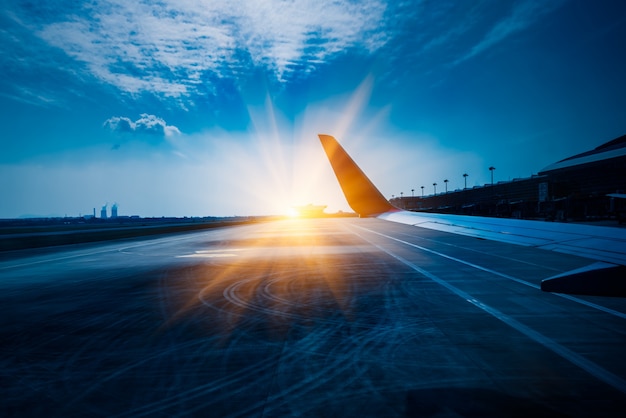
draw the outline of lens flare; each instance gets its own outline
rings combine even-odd
[[[270,332],[290,332],[293,328],[306,329],[307,325],[321,322],[342,323],[352,317],[356,288],[362,293],[372,290],[362,283],[377,283],[371,278],[381,274],[372,265],[371,277],[355,276],[354,263],[368,263],[371,246],[346,245],[354,236],[348,232],[337,234],[336,219],[305,219],[300,218],[269,222],[244,239],[220,240],[209,243],[204,250],[196,250],[192,254],[234,254],[232,257],[182,257],[191,263],[174,272],[170,281],[166,276],[162,281],[163,291],[175,306],[165,327],[172,325],[184,317],[197,316],[198,322],[209,328],[218,328],[230,335],[239,327],[241,321],[247,321],[252,315],[257,323],[266,324]],[[352,256],[344,257],[349,252]]]
[[[294,207],[291,207],[287,209],[287,216],[290,218],[297,218],[300,216],[300,212]]]

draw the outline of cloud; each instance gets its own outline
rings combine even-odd
[[[105,121],[103,126],[107,127],[112,131],[120,133],[126,133],[134,131],[134,123],[129,118],[125,117],[112,117]]]
[[[465,54],[459,58],[454,63],[455,65],[467,60],[485,51],[494,46],[513,34],[524,30],[538,21],[544,16],[558,8],[563,4],[564,0],[557,0],[549,2],[538,0],[527,0],[516,5],[510,14],[496,23],[486,35]]]
[[[73,14],[52,16],[50,21],[37,23],[39,37],[84,64],[93,76],[126,92],[136,94],[147,91],[168,97],[185,97],[198,92],[206,77],[235,77],[247,74],[251,68],[263,68],[280,82],[287,81],[296,74],[309,73],[320,65],[349,48],[358,48],[370,54],[388,41],[383,25],[386,6],[382,0],[374,0],[363,3],[346,0],[225,0],[221,1],[165,0],[157,1],[95,0]]]
[[[419,55],[421,64],[423,54],[443,58],[448,63],[459,64],[500,44],[514,34],[523,31],[560,6],[565,0],[550,1],[524,0],[510,4],[487,1],[464,3],[446,1],[434,2],[416,1],[390,2],[382,0],[355,1],[351,0],[140,0],[132,2],[124,0],[92,0],[88,2],[65,2],[67,7],[50,5],[43,9],[24,6],[13,12],[12,27],[19,26],[19,33],[35,34],[37,38],[27,42],[20,37],[11,44],[29,58],[20,60],[30,63],[37,57],[51,55],[32,53],[25,47],[32,44],[38,51],[42,44],[63,55],[65,61],[57,56],[60,66],[78,80],[96,79],[134,97],[148,92],[164,98],[173,98],[185,109],[199,95],[218,95],[222,79],[242,86],[250,75],[262,71],[276,82],[284,84],[305,77],[348,51],[369,55],[380,52],[401,57]],[[7,68],[16,68],[14,62]]]
[[[400,44],[401,57],[406,64],[406,56],[417,56],[416,65],[420,66],[424,61],[430,72],[440,74],[441,68],[448,69],[506,43],[514,35],[526,31],[543,20],[549,14],[561,7],[568,0],[556,0],[548,2],[537,0],[521,0],[514,2],[506,2],[487,0],[464,2],[443,0],[435,2],[423,2],[418,5],[412,4],[401,12],[412,25],[412,38],[406,40],[405,43],[394,41],[393,45]],[[406,47],[408,43],[412,46],[412,50]]]
[[[154,115],[144,113],[140,115],[140,118],[134,122],[127,117],[112,117],[105,121],[103,125],[104,127],[109,129],[113,132],[125,134],[133,134],[134,133],[166,138],[181,134],[180,130],[175,126],[167,124],[165,120]]]

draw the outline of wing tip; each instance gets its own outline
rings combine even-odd
[[[332,135],[324,134],[318,134],[320,140],[346,199],[351,208],[361,216],[369,217],[379,215],[388,212],[394,212],[399,210],[389,203],[371,181],[352,159],[339,143]]]

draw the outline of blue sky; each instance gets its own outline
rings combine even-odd
[[[348,1],[302,0],[298,1],[94,0],[90,1],[0,0],[0,196],[0,219],[28,215],[79,215],[118,202],[120,214],[150,216],[256,215],[285,213],[291,205],[326,204],[329,211],[349,210],[315,134],[334,134],[386,196],[432,191],[432,183],[449,179],[449,189],[463,187],[463,173],[468,172],[468,187],[489,182],[489,166],[494,165],[496,181],[529,176],[553,162],[587,150],[626,133],[626,4],[620,1],[551,0],[489,1]]]

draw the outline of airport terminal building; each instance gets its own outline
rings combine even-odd
[[[390,200],[393,205],[406,210],[456,214],[564,221],[579,221],[609,219],[614,219],[622,223],[626,223],[626,134],[586,152],[562,160],[548,166],[529,178],[518,179],[423,197],[397,197]]]

